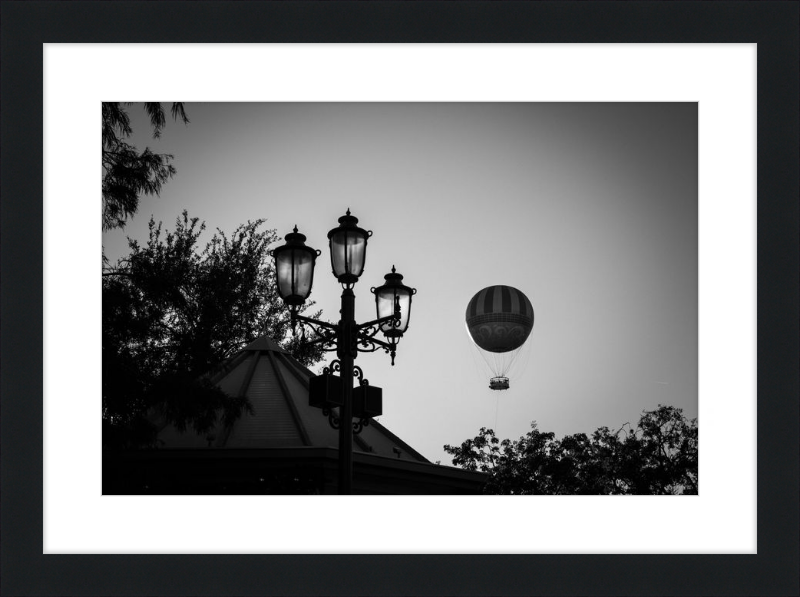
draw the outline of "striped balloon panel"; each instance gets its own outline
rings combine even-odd
[[[477,345],[484,350],[497,353],[507,352],[520,347],[530,335],[534,321],[534,312],[531,303],[521,291],[509,286],[498,285],[485,288],[477,293],[469,302],[466,313],[466,321],[470,334]]]

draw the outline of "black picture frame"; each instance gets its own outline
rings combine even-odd
[[[662,1],[420,2],[94,1],[2,1],[1,43],[2,187],[0,221],[2,272],[2,387],[0,497],[2,504],[0,592],[5,595],[713,595],[800,595],[799,406],[799,330],[800,118],[800,1]],[[43,163],[43,43],[426,42],[445,43],[757,43],[758,309],[758,456],[758,553],[754,555],[366,555],[43,555],[42,463],[43,327],[42,167]],[[640,521],[634,532],[651,532],[659,520]],[[337,532],[334,513],[319,532]]]

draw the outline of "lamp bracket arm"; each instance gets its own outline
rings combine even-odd
[[[316,331],[318,331],[312,326],[317,326],[323,328],[331,330],[338,333],[339,327],[337,324],[333,324],[331,323],[310,318],[292,312],[291,317],[293,321],[297,321],[308,324]]]
[[[357,352],[368,353],[375,352],[383,348],[374,344],[368,344],[360,343],[357,347]],[[383,350],[388,350],[384,348]]]
[[[376,325],[368,328],[363,326],[360,326],[355,335],[357,344],[360,343],[366,342],[375,337],[380,330],[380,326]]]
[[[302,333],[302,337],[305,342],[305,326],[307,326],[319,337],[307,343],[312,346],[317,345],[322,345],[324,351],[329,351],[336,350],[338,335],[338,326],[325,322],[302,316],[292,313],[292,326],[294,327],[298,321],[301,323]]]
[[[359,333],[363,330],[368,330],[369,327],[375,326],[377,327],[383,324],[395,321],[399,321],[400,317],[398,313],[391,315],[383,317],[358,325]],[[367,331],[368,335],[372,335],[376,334],[378,330],[373,331]]]
[[[375,345],[371,349],[363,350],[359,348],[362,352],[373,352],[379,349],[379,347],[388,351],[393,349],[392,345],[374,337],[375,331],[372,335],[362,334],[358,334],[358,345],[361,346]]]
[[[323,336],[313,341],[308,342],[308,346],[314,346],[320,344],[322,345],[322,349],[326,351],[332,351],[337,350],[337,339],[335,335],[325,336],[320,335]]]
[[[387,343],[377,339],[372,336],[362,334],[357,337],[356,348],[357,352],[375,352],[382,349],[391,356],[392,364],[393,366],[396,353],[396,344]]]

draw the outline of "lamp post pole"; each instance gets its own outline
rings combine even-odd
[[[370,289],[375,296],[377,319],[358,325],[355,320],[355,299],[353,287],[363,272],[368,239],[373,233],[357,226],[358,220],[348,209],[346,214],[339,218],[339,226],[328,233],[333,274],[342,285],[340,320],[337,325],[301,316],[299,312],[311,292],[315,262],[321,252],[305,245],[306,237],[298,232],[297,227],[286,236],[286,244],[273,250],[278,294],[289,308],[293,327],[299,322],[310,327],[319,337],[310,344],[321,344],[324,350],[336,350],[338,358],[325,371],[341,370],[341,393],[338,420],[333,414],[330,397],[324,399],[322,404],[312,403],[322,408],[330,423],[339,433],[339,460],[338,483],[340,494],[350,494],[352,490],[353,448],[353,433],[359,433],[368,423],[368,418],[380,414],[379,410],[369,409],[362,404],[367,402],[366,393],[359,387],[358,423],[354,424],[353,385],[357,374],[363,387],[369,388],[359,368],[353,365],[358,352],[374,352],[381,349],[390,354],[393,366],[397,344],[408,327],[412,297],[417,290],[402,284],[402,275],[393,270],[384,276],[385,282],[382,286]],[[380,331],[387,337],[385,342],[374,337]]]
[[[352,402],[354,361],[356,348],[353,346],[355,338],[355,314],[354,310],[355,298],[352,288],[345,288],[342,293],[341,312],[341,321],[339,325],[339,337],[337,345],[337,355],[341,362],[342,404],[340,408],[339,435],[339,494],[349,495],[352,490],[353,434],[352,418],[353,406]]]

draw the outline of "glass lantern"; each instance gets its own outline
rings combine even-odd
[[[377,288],[370,289],[375,296],[377,314],[378,318],[388,317],[399,311],[400,319],[386,322],[379,327],[391,344],[396,344],[407,329],[409,324],[412,296],[416,293],[416,289],[410,288],[402,283],[403,276],[399,274],[393,265],[391,273],[385,275],[385,284]]]
[[[295,311],[303,304],[310,294],[313,282],[313,275],[316,258],[321,252],[305,245],[306,236],[298,232],[296,225],[293,232],[286,235],[286,244],[277,248],[272,251],[275,262],[278,293],[285,303],[291,310]]]
[[[349,208],[345,215],[338,219],[340,225],[328,233],[332,267],[333,273],[340,283],[350,288],[356,283],[363,272],[365,263],[367,240],[372,235],[372,231],[367,231],[357,226],[358,219],[350,214]]]

